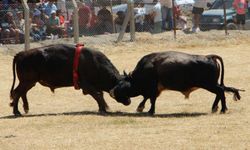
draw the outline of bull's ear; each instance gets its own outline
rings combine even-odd
[[[128,75],[125,71],[124,69],[123,73],[125,77],[128,77]]]

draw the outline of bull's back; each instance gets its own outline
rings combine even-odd
[[[140,81],[136,83],[143,84],[144,88],[147,85],[152,85],[149,83],[157,82],[158,86],[162,89],[167,89],[180,91],[184,91],[193,87],[200,87],[206,85],[206,84],[217,83],[218,77],[218,72],[217,66],[212,59],[208,59],[207,57],[199,55],[192,55],[184,53],[171,51],[167,52],[154,53],[144,56],[138,63],[133,73],[133,77],[138,81],[139,79]]]
[[[27,51],[21,52],[16,55],[17,61],[17,72],[19,79],[20,80],[27,81],[27,80],[35,82],[39,82],[47,86],[57,87],[64,86],[68,86],[72,85],[72,74],[74,51],[74,46],[59,44],[55,45],[51,45],[46,47],[37,48]]]

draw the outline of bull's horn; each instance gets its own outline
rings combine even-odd
[[[114,89],[113,89],[109,91],[109,95],[113,98],[115,98]]]

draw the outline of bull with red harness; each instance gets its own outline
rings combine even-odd
[[[84,94],[89,94],[97,101],[99,108],[99,112],[106,112],[108,106],[104,99],[103,95],[103,91],[108,92],[117,84],[123,79],[123,78],[115,67],[111,62],[104,54],[99,51],[88,48],[80,44],[76,45],[56,44],[54,45],[50,45],[45,47],[35,48],[27,51],[23,51],[16,54],[13,60],[13,82],[10,93],[10,97],[12,100],[11,106],[13,106],[13,112],[15,116],[20,116],[21,114],[18,109],[18,102],[21,96],[23,103],[23,107],[26,114],[29,110],[29,107],[27,97],[27,92],[38,82],[42,85],[50,88],[53,93],[56,88],[73,86],[77,89],[81,89]],[[130,105],[130,99],[123,101],[117,101],[125,105]],[[19,85],[15,88],[16,73],[19,80]]]

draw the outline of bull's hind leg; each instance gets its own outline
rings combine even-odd
[[[218,111],[218,104],[220,99],[219,96],[216,95],[216,97],[212,106],[212,113],[214,113]]]
[[[28,113],[29,111],[29,105],[27,99],[26,93],[27,94],[26,92],[22,97],[21,95],[21,97],[23,101],[23,108],[25,113]]]
[[[22,97],[23,103],[24,111],[27,113],[29,109],[28,102],[26,95],[29,89],[30,90],[35,84],[36,83],[30,84],[32,83],[26,84],[22,82],[20,82],[16,89],[15,89],[12,94],[11,92],[11,96],[13,100],[13,102],[9,105],[13,106],[13,114],[16,116],[21,116],[21,114],[18,108],[18,104],[20,97]]]
[[[18,108],[18,105],[19,99],[21,95],[18,91],[18,87],[15,89],[14,90],[11,94],[12,102],[11,101],[10,106],[14,107],[13,108],[13,114],[16,116],[21,116],[21,114]]]
[[[220,100],[221,100],[221,104],[222,108],[221,109],[221,113],[225,113],[228,109],[227,108],[225,99],[225,95],[223,87],[222,87],[218,85],[217,84],[214,88],[210,88],[207,90],[211,91],[211,92],[216,94],[216,98],[213,104],[212,109],[217,109],[215,108],[219,106],[217,106],[219,101]]]

